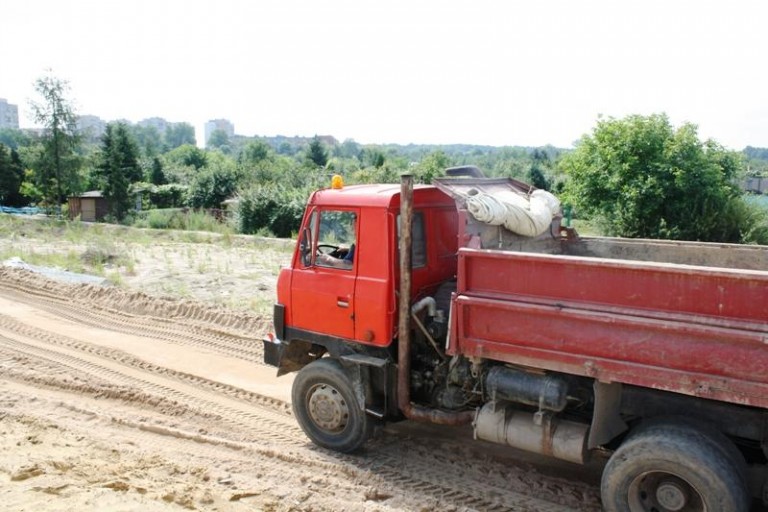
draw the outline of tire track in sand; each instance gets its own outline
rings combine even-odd
[[[168,400],[217,417],[245,437],[238,439],[211,435],[119,416],[109,419],[150,439],[161,438],[188,440],[207,445],[220,445],[268,457],[290,466],[292,471],[305,467],[309,473],[319,470],[342,474],[351,480],[364,482],[382,489],[383,500],[391,492],[409,493],[415,497],[414,506],[425,500],[442,508],[488,511],[531,511],[600,510],[588,486],[539,475],[528,475],[529,468],[509,467],[463,452],[453,455],[449,451],[459,445],[440,447],[424,441],[391,437],[382,441],[374,441],[362,457],[336,454],[311,446],[286,411],[288,404],[187,372],[181,372],[150,363],[128,353],[45,331],[0,315],[0,350],[17,363],[24,359],[30,366],[36,361],[67,373],[80,372],[97,379]],[[170,319],[130,314],[102,307],[93,312],[78,301],[69,302],[33,285],[15,285],[8,289],[0,274],[0,290],[36,307],[75,322],[146,337],[162,338],[173,343],[211,348],[206,338],[218,335],[233,343],[241,339],[214,323],[208,329],[181,317]],[[135,395],[117,389],[113,397],[130,401]],[[45,386],[45,372],[39,371],[34,385]],[[235,350],[225,354],[242,358]],[[230,348],[219,346],[213,349],[223,352]]]

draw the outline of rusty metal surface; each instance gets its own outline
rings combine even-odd
[[[768,408],[768,272],[698,268],[683,266],[466,249],[460,249],[458,291],[455,310],[456,352],[591,377],[607,382],[621,382],[753,406]]]

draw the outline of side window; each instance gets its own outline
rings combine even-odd
[[[319,266],[349,269],[353,267],[356,249],[356,228],[357,216],[353,211],[325,210],[319,213],[319,221],[315,263]]]
[[[427,262],[427,258],[426,235],[424,223],[424,216],[422,212],[413,212],[412,221],[412,240],[411,263],[411,268],[418,268],[426,266]],[[398,213],[397,222],[397,235],[398,243],[397,247],[399,252],[399,250],[400,217]],[[397,260],[399,263],[399,256]]]
[[[314,236],[317,231],[317,227],[319,215],[317,211],[313,211],[310,218],[308,225],[302,232],[300,236],[300,246],[301,262],[304,267],[308,267],[312,265],[313,247]]]

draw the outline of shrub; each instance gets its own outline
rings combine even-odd
[[[184,205],[185,197],[188,187],[184,185],[174,183],[172,184],[160,185],[152,188],[149,195],[151,204],[157,208],[177,208]]]
[[[238,198],[235,213],[235,224],[239,232],[246,234],[254,234],[264,229],[268,230],[277,237],[287,238],[297,231],[300,225],[308,194],[308,191],[300,190],[288,190],[280,186],[256,186],[242,192]]]

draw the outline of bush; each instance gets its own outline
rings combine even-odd
[[[608,119],[599,121],[591,136],[583,136],[574,151],[563,156],[560,162],[562,168],[569,176],[564,199],[573,204],[583,214],[604,225],[607,234],[628,237],[729,242],[738,242],[746,226],[736,223],[740,215],[741,202],[734,182],[741,163],[739,155],[725,149],[712,140],[700,142],[694,125],[686,124],[676,130],[665,115],[630,116],[622,120]]]
[[[139,213],[134,223],[134,227],[157,229],[170,229],[190,231],[204,231],[220,233],[230,232],[230,228],[221,222],[214,216],[207,212],[202,210],[197,211],[184,208],[182,209],[156,209]]]
[[[743,203],[739,211],[740,217],[737,221],[739,226],[743,226],[741,234],[741,243],[752,244],[768,245],[768,200],[764,200],[763,205],[758,198],[758,201],[748,196],[743,199]]]
[[[303,190],[288,190],[280,186],[256,186],[241,193],[237,201],[235,213],[235,224],[238,231],[245,234],[254,234],[266,229],[277,237],[288,238],[298,231],[301,222],[309,191]]]
[[[174,183],[174,184],[159,185],[151,189],[149,195],[151,204],[157,208],[178,208],[184,205],[185,198],[188,186],[183,185]]]

